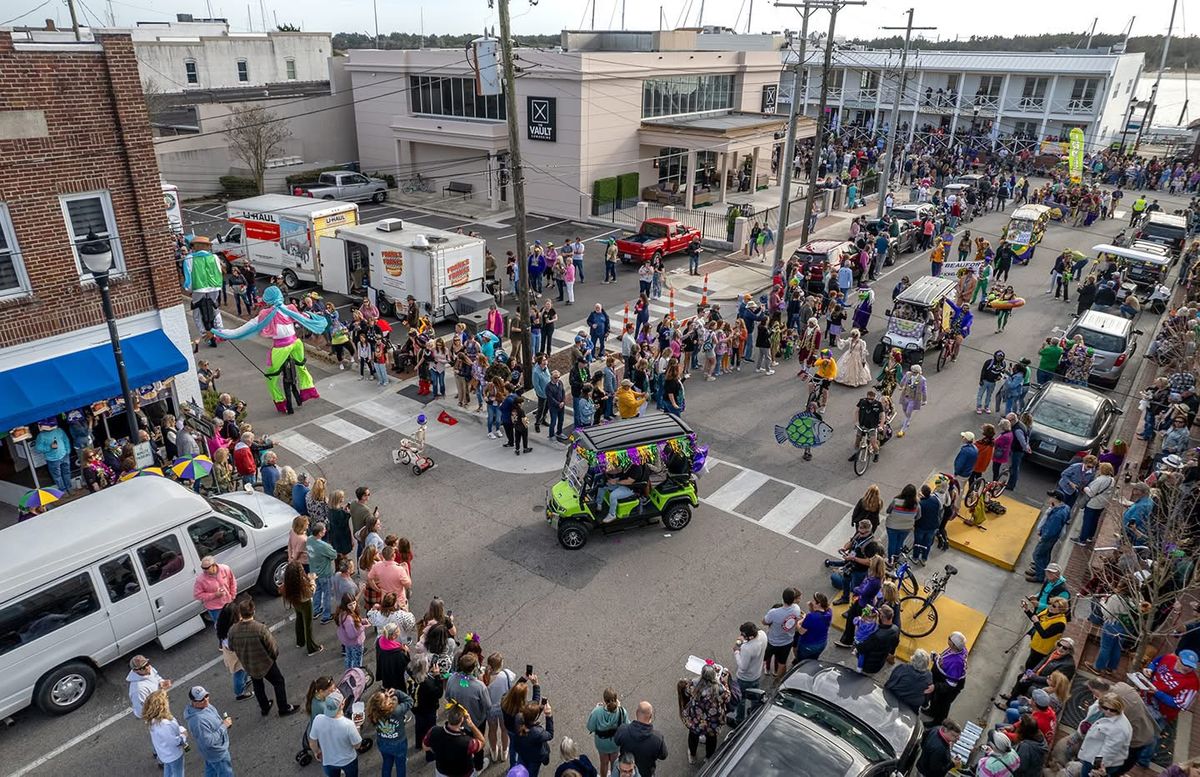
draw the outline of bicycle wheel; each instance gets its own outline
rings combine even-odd
[[[963,504],[969,509],[973,509],[980,498],[980,490],[977,488],[968,488],[963,497]]]
[[[856,475],[861,477],[867,470],[871,460],[871,456],[868,445],[861,445],[858,450],[857,454],[855,458],[853,467]]]
[[[914,575],[911,569],[906,568],[898,580],[898,587],[901,593],[906,597],[916,597],[920,589],[919,584]]]
[[[928,598],[921,596],[908,596],[901,599],[899,604],[902,617],[901,634],[914,639],[919,639],[932,633],[937,628],[938,620],[938,614],[935,606]]]
[[[949,349],[944,345],[939,349],[939,353],[936,364],[936,369],[939,373],[947,362],[949,354]]]
[[[989,499],[996,500],[1004,493],[1007,485],[1007,475],[1006,471],[1000,471],[1001,479],[992,482],[986,490],[987,495]]]

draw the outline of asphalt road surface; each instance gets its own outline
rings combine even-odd
[[[1119,218],[1084,230],[1053,223],[1030,266],[1014,268],[1010,279],[1029,304],[1015,311],[1004,334],[995,334],[991,314],[981,313],[956,365],[929,377],[930,405],[919,413],[909,434],[888,444],[865,478],[856,478],[846,458],[852,448],[852,408],[865,389],[833,388],[826,418],[835,429],[833,438],[806,463],[795,448],[777,445],[772,430],[800,409],[805,393],[787,362],[771,377],[744,370],[711,383],[689,382],[686,417],[717,461],[699,485],[704,500],[687,529],[672,534],[655,527],[592,540],[582,551],[564,552],[543,519],[544,488],[556,480],[561,451],[538,439],[539,472],[510,472],[509,451],[486,439],[483,428],[467,417],[453,434],[481,440],[471,454],[435,423],[429,439],[439,467],[418,478],[391,464],[389,453],[413,427],[410,416],[389,416],[382,404],[402,386],[374,390],[366,383],[310,359],[324,398],[307,403],[292,417],[275,415],[252,361],[261,364],[265,350],[255,342],[203,350],[224,375],[220,387],[248,400],[255,429],[291,442],[279,448],[281,463],[293,463],[347,491],[369,484],[387,530],[411,538],[415,547],[413,608],[422,610],[434,594],[447,600],[462,631],[478,632],[485,652],[501,651],[516,671],[532,663],[554,705],[558,735],[570,735],[595,757],[583,722],[607,685],[616,688],[629,710],[643,698],[654,703],[671,752],[659,775],[691,775],[673,689],[689,654],[729,663],[739,623],[759,620],[787,586],[831,592],[821,560],[850,533],[846,512],[872,481],[879,484],[886,498],[952,460],[960,432],[996,418],[973,413],[979,366],[998,347],[1012,359],[1034,355],[1043,337],[1066,327],[1075,308],[1045,294],[1050,263],[1064,247],[1087,250],[1125,225]],[[127,712],[126,662],[107,666],[99,691],[82,710],[59,719],[26,709],[0,732],[5,774],[154,774],[146,728]],[[167,651],[143,649],[163,675],[177,681],[171,708],[181,717],[187,685],[204,684],[220,710],[233,713],[233,761],[238,774],[291,774],[305,721],[302,716],[261,718],[252,702],[234,702],[229,676],[220,663],[211,630]],[[983,713],[1004,669],[1002,653],[1023,625],[1016,602],[1031,587],[1021,578],[950,551],[934,555],[931,566],[950,560],[962,569],[947,593],[989,614],[989,623],[971,655],[970,682],[951,713],[960,720]],[[332,627],[318,627],[318,637],[330,649],[309,659],[296,647],[280,601],[259,598],[260,618],[279,625],[280,662],[292,700],[300,701],[310,679],[343,669]],[[907,255],[875,284],[879,300],[868,343],[872,348],[883,328],[881,312],[897,279],[928,274],[927,255]],[[637,280],[627,271],[616,286],[577,286],[577,300],[613,304],[634,295]],[[1056,474],[1027,463],[1016,497],[1039,505]],[[969,226],[995,242],[1008,216],[991,213]],[[337,434],[331,416],[367,431],[351,440]],[[1111,393],[1120,405],[1128,398],[1133,368]],[[568,237],[576,228],[546,222],[542,234]],[[492,229],[499,257],[511,241],[510,231]],[[1157,323],[1143,316],[1142,354]],[[392,206],[366,206],[364,219],[383,217]],[[455,227],[448,217],[417,216],[424,223]],[[378,768],[377,753],[363,758],[364,775]],[[847,662],[850,655],[831,646],[824,657]],[[187,768],[196,775],[203,766],[192,752]],[[438,449],[436,435],[444,431],[448,448]]]

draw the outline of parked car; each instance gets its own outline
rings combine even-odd
[[[901,254],[913,251],[916,247],[920,234],[914,223],[905,218],[893,217],[899,232],[898,237],[892,237],[889,249],[891,256],[887,264],[891,264],[891,260]],[[882,223],[881,221],[871,222],[871,232],[876,235]]]
[[[1159,211],[1153,212],[1146,216],[1138,230],[1134,235],[1134,240],[1143,240],[1166,246],[1173,260],[1177,259],[1181,256],[1188,229],[1187,221],[1184,217],[1165,213]]]
[[[321,173],[316,183],[295,185],[292,192],[293,196],[309,197],[321,199],[358,202],[369,201],[382,204],[387,198],[387,183],[381,179],[371,178],[356,172],[327,172]]]
[[[909,222],[916,222],[927,216],[935,216],[937,211],[936,207],[929,203],[911,202],[895,205],[889,214],[894,218],[902,219]]]
[[[807,659],[789,671],[773,694],[743,721],[699,772],[697,777],[888,777],[896,773],[909,774],[917,756],[923,730],[918,715],[870,678],[842,665]]]
[[[650,218],[642,223],[637,234],[616,240],[618,255],[622,263],[627,264],[633,263],[642,264],[652,259],[657,260],[665,256],[685,250],[694,242],[701,240],[702,235],[699,229],[689,227],[673,219],[661,218]]]
[[[1134,329],[1132,320],[1119,315],[1089,309],[1082,314],[1068,330],[1065,338],[1069,343],[1078,334],[1083,336],[1084,344],[1093,350],[1094,360],[1089,382],[1115,387],[1125,367],[1137,348],[1137,336],[1142,334],[1141,330]]]
[[[1029,439],[1031,451],[1026,458],[1053,469],[1063,469],[1081,451],[1090,451],[1105,446],[1114,432],[1122,411],[1111,399],[1091,389],[1066,384],[1056,380],[1040,385],[1032,395],[1026,410],[1034,417]]]
[[[843,258],[853,258],[857,256],[858,249],[849,241],[830,239],[815,239],[794,250],[790,260],[796,263],[805,280],[806,292],[823,295],[830,273],[835,273],[840,266]]]
[[[202,557],[211,556],[234,571],[240,591],[256,584],[262,592],[276,596],[287,561],[287,542],[295,512],[289,505],[262,493],[236,492],[206,499],[183,485],[163,478],[135,478],[54,508],[41,516],[0,530],[0,567],[6,570],[0,588],[0,719],[33,703],[47,714],[62,715],[84,706],[95,690],[100,668],[155,640],[164,650],[205,629],[201,603],[192,596]]]

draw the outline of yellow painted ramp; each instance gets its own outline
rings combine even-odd
[[[985,614],[943,595],[935,601],[938,617],[937,626],[931,633],[916,640],[902,634],[896,654],[898,661],[908,661],[916,649],[922,648],[934,655],[947,647],[949,635],[955,631],[961,632],[966,639],[969,653],[987,621]],[[830,643],[827,652],[831,651],[834,657],[846,652],[848,661],[852,658],[846,650],[835,647],[832,643],[840,638],[845,622],[846,604],[834,607],[835,616],[831,625]],[[902,609],[902,623],[908,623],[921,606],[919,602],[909,601]]]
[[[1002,495],[999,500],[1008,510],[1002,515],[990,514],[983,529],[968,525],[958,519],[952,519],[945,527],[951,547],[988,562],[1008,571],[1015,571],[1018,559],[1027,541],[1037,525],[1040,514],[1040,509]],[[959,513],[965,516],[967,508],[961,504]]]

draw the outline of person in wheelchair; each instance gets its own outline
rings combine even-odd
[[[606,496],[608,503],[607,514],[602,523],[610,523],[617,519],[617,507],[620,500],[636,495],[641,499],[648,483],[648,470],[644,464],[632,463],[622,472],[609,474],[606,479],[606,484],[597,490],[597,506],[601,506]]]

